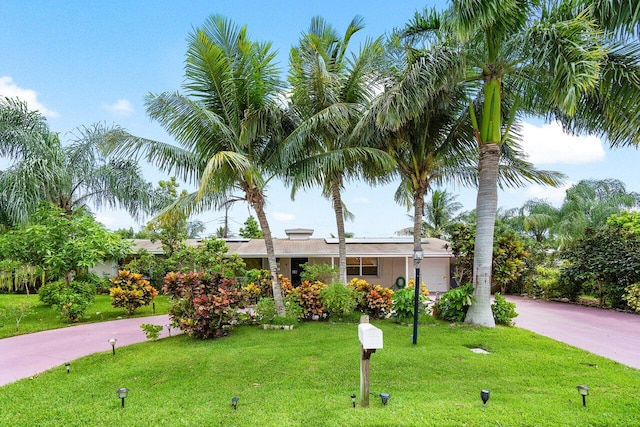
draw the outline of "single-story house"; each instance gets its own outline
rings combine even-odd
[[[362,278],[373,284],[378,284],[396,289],[415,276],[413,256],[413,237],[408,238],[347,238],[346,242],[348,279]],[[313,230],[301,228],[285,230],[287,238],[274,238],[274,245],[279,273],[291,279],[294,284],[300,283],[301,265],[305,263],[313,264],[328,263],[337,267],[339,260],[338,238],[312,238]],[[451,262],[453,258],[446,241],[433,238],[422,238],[423,259],[420,264],[421,281],[426,283],[430,292],[446,292],[452,283]],[[248,268],[257,268],[268,269],[266,247],[263,239],[230,238],[225,240],[230,252],[242,257]],[[141,239],[135,239],[133,250],[145,249],[151,253],[159,255],[163,253],[160,242]],[[99,274],[115,275],[117,265],[104,265],[94,270]],[[200,239],[188,239],[185,244],[196,246]]]

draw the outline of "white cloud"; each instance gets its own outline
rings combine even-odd
[[[366,197],[357,197],[352,200],[352,202],[358,204],[367,204],[371,203],[370,199]]]
[[[567,189],[576,184],[572,182],[568,182],[562,186],[557,188],[535,184],[530,186],[525,190],[530,199],[538,199],[545,200],[551,204],[555,206],[560,206],[563,202],[565,198]]]
[[[295,217],[293,214],[277,212],[273,212],[273,217],[277,220],[284,222],[289,222],[294,221]]]
[[[46,117],[51,118],[57,117],[57,113],[54,111],[49,109],[38,101],[38,93],[31,89],[26,89],[19,87],[16,83],[15,84],[10,76],[0,76],[0,95],[12,98],[17,98],[26,103],[31,110],[36,110]]]
[[[126,116],[130,115],[134,111],[133,107],[130,102],[126,99],[118,99],[114,104],[108,105],[103,103],[103,108],[109,111],[118,115]]]
[[[601,141],[598,137],[592,136],[575,136],[569,135],[563,132],[561,126],[555,122],[550,124],[545,124],[540,127],[527,123],[522,123],[523,139],[522,148],[528,155],[528,160],[535,164],[547,164],[558,163],[579,164],[590,163],[600,161],[605,158],[605,152]]]

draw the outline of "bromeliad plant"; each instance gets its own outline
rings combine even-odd
[[[144,305],[148,305],[152,302],[154,297],[158,294],[157,290],[151,286],[150,282],[142,278],[141,274],[131,272],[127,270],[120,270],[115,278],[111,279],[112,286],[110,292],[113,307],[120,307],[124,309],[128,315],[132,315],[136,309]]]
[[[170,311],[172,326],[178,327],[190,336],[201,339],[214,338],[226,336],[231,328],[236,322],[237,309],[245,307],[250,302],[235,279],[227,279],[217,273],[191,272],[186,274],[170,272],[166,276],[163,291],[173,299],[173,305]]]

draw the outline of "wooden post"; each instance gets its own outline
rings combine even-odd
[[[361,344],[360,383],[361,407],[369,407],[369,398],[370,394],[369,390],[370,380],[370,372],[369,368],[370,364],[370,356],[376,351],[375,349],[371,350],[364,349]]]

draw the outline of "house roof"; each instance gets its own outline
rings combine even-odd
[[[346,239],[347,256],[394,257],[413,257],[413,239],[401,238],[390,238],[382,239],[370,238]],[[339,256],[338,239],[309,238],[304,240],[296,239],[273,239],[276,256],[281,257],[335,257]],[[228,239],[226,243],[231,253],[236,253],[242,257],[253,258],[262,258],[267,256],[264,239]],[[422,247],[425,258],[447,258],[452,257],[447,241],[433,238],[422,239]],[[152,242],[146,239],[134,239],[133,250],[145,249],[151,253],[158,254],[164,253],[160,241]],[[189,246],[197,246],[201,239],[188,239],[185,243]]]

